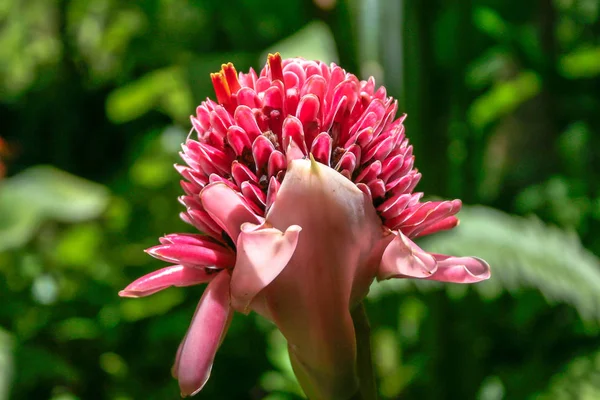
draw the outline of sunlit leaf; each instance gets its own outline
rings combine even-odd
[[[477,128],[481,128],[503,116],[507,115],[517,109],[521,104],[537,95],[541,89],[541,82],[539,77],[535,72],[529,71],[524,71],[513,79],[498,83],[474,101],[469,110],[469,118],[472,124]]]
[[[559,70],[564,77],[573,79],[582,78],[591,78],[600,74],[600,47],[584,47],[562,56],[559,61]]]
[[[510,32],[510,27],[495,10],[485,7],[476,7],[473,13],[473,20],[475,25],[483,32],[496,39],[505,39]]]
[[[170,67],[150,72],[137,80],[115,90],[108,97],[106,103],[106,111],[109,118],[116,123],[122,123],[138,118],[154,108],[162,109],[173,118],[186,118],[193,107],[193,99],[182,69],[178,67]]]
[[[54,219],[63,222],[80,222],[98,217],[104,210],[108,201],[109,193],[107,189],[100,185],[78,177],[51,166],[34,166],[19,174],[4,181],[0,187],[0,199],[6,195],[13,201],[23,202],[18,207],[26,206],[32,214],[39,213],[42,217]],[[6,205],[6,201],[0,200],[0,204]]]
[[[1,188],[5,188],[6,184],[0,187],[2,191],[0,194],[0,251],[12,248],[18,247],[29,241],[37,229],[41,220],[41,214],[38,209],[33,209],[25,202],[21,201],[20,197]]]

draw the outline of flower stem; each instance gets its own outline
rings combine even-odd
[[[357,366],[360,385],[357,393],[353,396],[351,400],[377,400],[377,391],[374,374],[371,350],[370,334],[371,332],[370,326],[364,305],[362,302],[353,310],[352,315],[356,337],[357,349]]]

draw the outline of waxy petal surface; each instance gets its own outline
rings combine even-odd
[[[444,255],[433,254],[437,262],[437,269],[435,273],[427,279],[445,282],[458,283],[476,283],[490,278],[491,274],[489,265],[482,259],[475,257],[456,257]]]
[[[237,243],[237,261],[232,274],[231,287],[231,293],[232,307],[240,312],[248,313],[250,304],[256,295],[274,280],[286,266],[293,255],[297,245],[300,232],[303,229],[296,225],[289,226],[284,233],[275,228],[255,225],[247,223],[243,225]]]
[[[147,296],[172,286],[181,287],[190,286],[203,283],[208,282],[215,276],[215,270],[209,270],[202,268],[187,267],[180,265],[173,265],[152,272],[139,278],[130,284],[124,289],[119,292],[119,296],[135,298]]]
[[[287,266],[257,297],[264,297],[269,314],[287,339],[294,368],[307,395],[312,399],[348,399],[357,389],[355,329],[349,312],[365,294],[375,274],[377,264],[374,260],[373,250],[380,240],[382,231],[381,222],[370,200],[350,181],[334,170],[312,160],[300,159],[291,162],[273,205],[266,216],[266,222],[282,232],[295,225],[302,228],[295,251]],[[354,292],[362,295],[353,298]]]
[[[205,290],[196,310],[190,326],[181,346],[174,369],[175,374],[178,380],[182,396],[193,395],[200,391],[209,378],[214,358],[226,330],[231,311],[229,304],[229,290],[230,278],[229,271],[223,270],[209,284]]]
[[[249,222],[257,224],[261,222],[260,218],[248,206],[236,192],[225,184],[221,183],[214,183],[207,186],[202,190],[200,198],[203,206],[206,211],[213,219],[229,236],[235,242],[236,242],[243,223]]]
[[[436,268],[436,261],[434,257],[420,248],[400,231],[398,231],[383,253],[380,266],[377,275],[377,280],[383,280],[393,278],[407,277],[412,278],[427,278],[432,276]]]

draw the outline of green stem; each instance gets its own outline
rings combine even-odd
[[[353,396],[351,400],[377,400],[377,390],[375,380],[372,360],[370,335],[371,331],[365,308],[363,303],[360,303],[352,313],[356,338],[357,350],[357,367],[360,386],[358,392]]]

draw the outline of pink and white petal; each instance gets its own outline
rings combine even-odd
[[[187,333],[181,346],[176,364],[176,373],[182,396],[194,395],[202,389],[209,377],[214,359],[216,353],[226,332],[232,311],[229,305],[229,291],[230,276],[228,271],[222,270],[208,285],[199,303]]]
[[[428,279],[438,281],[456,283],[474,283],[489,279],[491,275],[490,266],[482,259],[475,257],[456,257],[436,254],[432,254],[437,262],[437,270]]]
[[[262,222],[260,217],[256,215],[242,199],[240,195],[223,183],[210,184],[204,188],[200,194],[200,198],[203,206],[206,211],[212,218],[229,236],[236,243],[239,234],[241,225],[247,222],[258,224]]]
[[[130,284],[124,289],[119,292],[119,296],[124,297],[137,298],[147,296],[172,286],[181,287],[189,286],[209,282],[215,275],[215,270],[208,270],[201,268],[186,267],[181,265],[175,265],[163,268],[143,276],[139,278]]]
[[[384,251],[377,275],[377,280],[383,280],[393,278],[427,278],[432,276],[436,270],[436,261],[434,257],[419,247],[400,231],[397,232]]]
[[[232,274],[231,285],[231,295],[232,307],[239,312],[248,313],[250,305],[256,295],[274,280],[286,266],[293,255],[298,241],[299,234],[302,228],[296,225],[292,225],[282,232],[276,228],[244,224],[237,242],[237,261]]]

